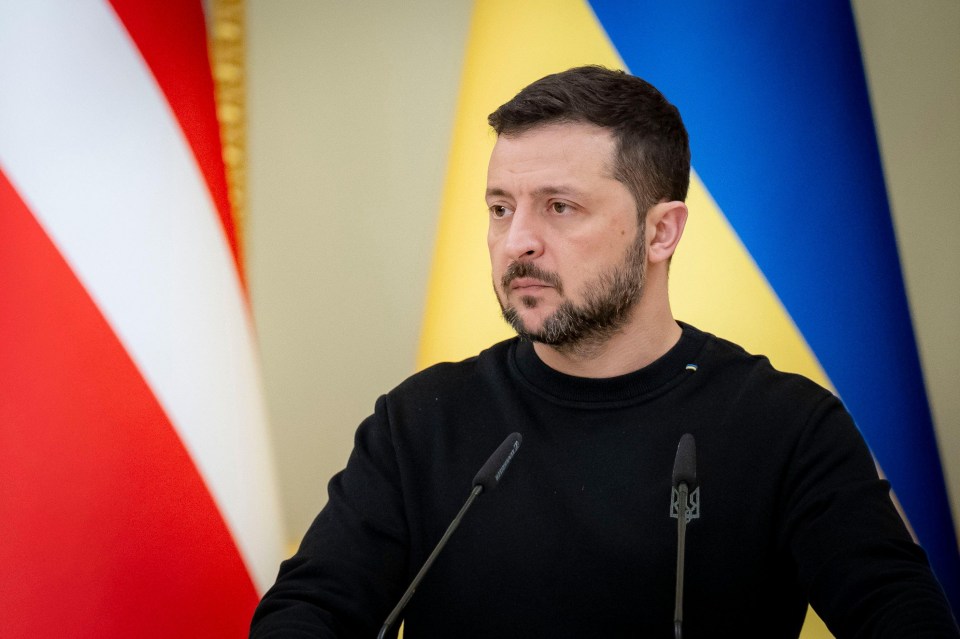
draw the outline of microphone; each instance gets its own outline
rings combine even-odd
[[[378,634],[378,639],[383,639],[390,626],[397,620],[425,575],[457,527],[477,496],[485,491],[491,491],[496,487],[520,446],[522,439],[521,433],[515,432],[509,435],[486,461],[473,479],[471,492],[463,506],[455,517],[426,561],[411,583],[398,603],[388,616]]]
[[[683,585],[685,550],[685,540],[687,521],[687,510],[690,491],[696,488],[696,447],[694,437],[688,433],[682,436],[679,443],[673,469],[672,481],[673,485],[673,502],[676,506],[678,540],[677,555],[674,630],[675,639],[682,639]],[[698,502],[698,492],[695,496],[694,512],[690,515],[691,519],[699,517]]]

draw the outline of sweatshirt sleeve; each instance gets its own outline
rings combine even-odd
[[[375,637],[383,621],[401,595],[407,571],[407,534],[396,454],[391,438],[385,398],[381,397],[377,403],[375,413],[361,424],[356,434],[355,445],[345,469],[333,477],[329,484],[329,501],[308,529],[296,554],[282,563],[276,582],[263,597],[253,617],[250,635],[252,639],[308,637]]]
[[[800,436],[788,471],[784,501],[787,506],[784,526],[787,544],[795,559],[802,584],[813,607],[838,639],[869,637],[960,637],[951,610],[922,549],[914,542],[891,500],[889,482],[880,479],[866,444],[841,403],[830,394],[816,406]]]

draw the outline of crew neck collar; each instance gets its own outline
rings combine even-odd
[[[627,374],[606,378],[591,378],[574,376],[559,372],[545,364],[536,353],[531,342],[526,340],[517,340],[512,351],[511,362],[522,380],[538,393],[556,401],[591,404],[632,402],[645,399],[666,390],[687,377],[697,369],[696,361],[706,340],[706,334],[689,325],[678,322],[682,330],[681,338],[669,351],[649,365]]]

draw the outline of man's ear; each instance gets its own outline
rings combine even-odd
[[[647,235],[649,239],[647,254],[647,259],[652,263],[668,262],[674,253],[683,233],[688,213],[688,209],[684,202],[678,201],[656,203],[647,213],[646,220]]]

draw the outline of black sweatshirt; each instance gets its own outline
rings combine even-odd
[[[683,637],[797,637],[809,600],[837,637],[960,637],[922,550],[911,541],[858,430],[837,398],[804,377],[776,372],[766,359],[684,324],[681,341],[658,361],[634,373],[607,379],[576,378],[554,371],[540,361],[529,342],[509,339],[462,363],[436,365],[412,377],[377,401],[375,412],[361,424],[347,468],[329,482],[329,502],[307,532],[296,555],[282,564],[279,577],[254,614],[251,637],[373,637],[468,495],[472,477],[509,432],[520,431],[524,443],[495,491],[480,496],[406,608],[405,637],[672,637],[678,521],[670,516],[672,468],[680,436],[690,432],[696,439],[700,513],[687,527]]]

